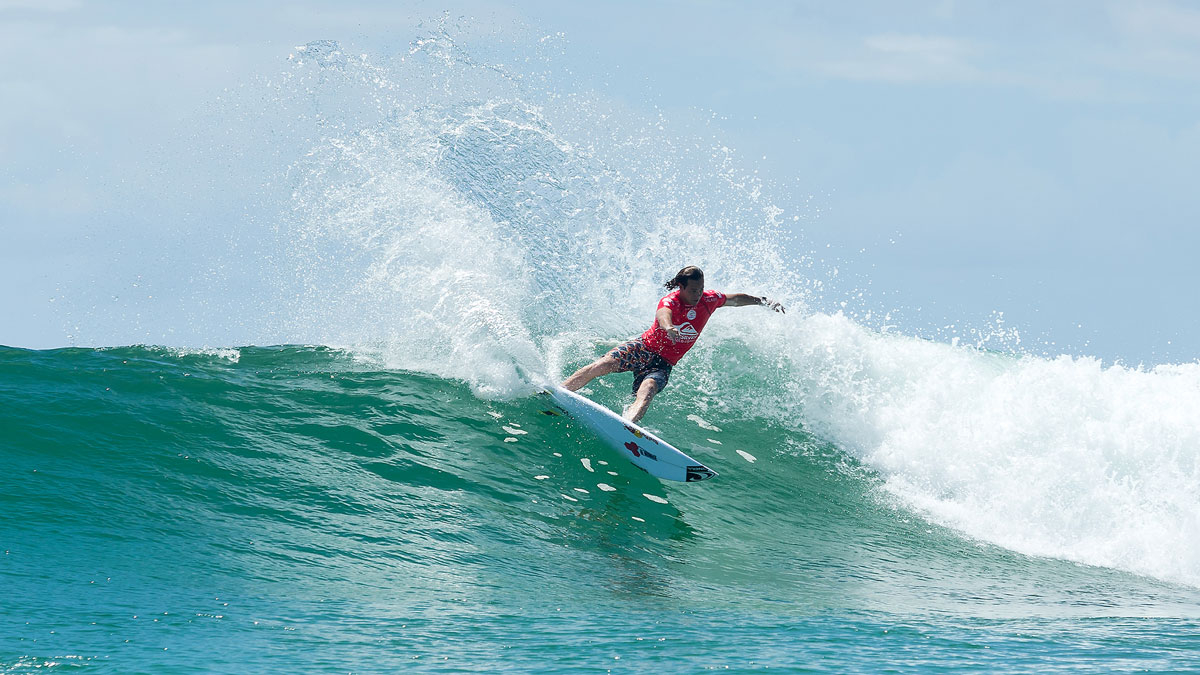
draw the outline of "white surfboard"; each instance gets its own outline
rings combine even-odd
[[[558,386],[549,385],[547,391],[557,407],[567,415],[583,423],[596,433],[605,443],[624,456],[635,465],[658,478],[683,482],[694,482],[709,479],[718,474],[641,427],[622,418],[612,411],[580,395]]]

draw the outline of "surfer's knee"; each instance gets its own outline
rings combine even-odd
[[[615,359],[606,356],[580,368],[574,375],[576,377],[586,377],[590,379],[595,377],[609,374],[616,371],[619,366]]]
[[[595,375],[605,375],[617,372],[620,368],[620,363],[613,356],[607,355],[593,363],[590,367]]]
[[[658,383],[653,379],[646,378],[640,386],[637,394],[639,398],[643,398],[647,401],[651,400],[660,390]]]
[[[573,375],[565,380],[562,386],[571,391],[575,391],[582,387],[595,378],[615,372],[620,367],[612,357],[604,357],[578,369]]]

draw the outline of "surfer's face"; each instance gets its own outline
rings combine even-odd
[[[702,296],[704,289],[704,282],[702,278],[688,280],[687,284],[680,292],[680,297],[685,304],[693,305],[698,303]]]

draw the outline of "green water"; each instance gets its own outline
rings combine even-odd
[[[464,383],[384,368],[347,352],[322,348],[286,347],[194,352],[134,347],[40,351],[0,348],[0,656],[0,668],[19,672],[53,664],[115,672],[497,670],[620,672],[778,669],[820,672],[915,672],[1194,671],[1200,669],[1200,590],[1100,567],[1021,555],[937,526],[892,502],[875,474],[839,448],[767,416],[725,415],[682,377],[659,397],[645,423],[721,475],[700,484],[663,483],[638,471],[569,420],[545,415],[538,396],[482,401]],[[615,408],[623,402],[628,383],[593,386],[593,397]]]

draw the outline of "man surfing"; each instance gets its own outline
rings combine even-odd
[[[700,267],[686,266],[663,286],[672,292],[659,300],[653,325],[638,338],[623,343],[603,357],[580,369],[562,383],[563,388],[574,392],[595,378],[613,373],[634,372],[633,392],[637,399],[624,415],[635,424],[641,419],[654,396],[665,388],[672,368],[694,344],[713,312],[723,306],[762,305],[781,313],[786,311],[782,305],[763,296],[754,296],[742,293],[725,294],[704,288],[704,276]]]

